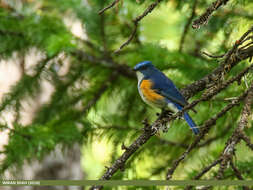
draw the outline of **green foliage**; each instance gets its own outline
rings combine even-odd
[[[33,74],[24,73],[18,81],[4,97],[1,101],[0,110],[1,115],[7,110],[17,112],[24,106],[26,101],[33,100],[43,92],[42,84],[47,80],[54,89],[48,101],[42,105],[38,106],[31,123],[23,126],[18,119],[12,122],[13,127],[2,123],[1,130],[10,130],[8,143],[4,147],[5,158],[1,164],[1,172],[15,168],[22,170],[22,166],[25,161],[40,160],[59,144],[68,147],[77,142],[87,147],[96,143],[106,142],[111,149],[102,165],[111,165],[122,153],[121,146],[123,142],[127,145],[131,144],[141,133],[143,119],[147,118],[151,124],[156,118],[156,114],[161,110],[149,107],[142,101],[138,94],[136,79],[126,73],[137,63],[144,60],[150,60],[181,88],[205,76],[221,63],[200,55],[200,51],[212,52],[219,55],[228,51],[234,43],[249,27],[252,22],[252,2],[245,0],[234,1],[239,5],[230,4],[226,7],[222,7],[210,20],[208,24],[199,30],[188,29],[182,51],[178,51],[184,27],[191,15],[192,1],[165,1],[139,23],[137,34],[129,45],[124,48],[119,54],[112,54],[131,34],[133,25],[132,19],[141,14],[152,1],[121,0],[114,8],[108,10],[101,16],[98,11],[112,2],[97,0],[88,1],[76,0],[40,0],[23,3],[20,9],[14,7],[10,9],[0,6],[0,55],[2,59],[14,58],[16,54],[26,56],[33,47],[42,55],[41,60],[37,62],[32,70]],[[172,123],[168,133],[153,137],[128,159],[125,172],[118,172],[111,178],[116,179],[164,179],[167,170],[173,162],[185,149],[184,145],[188,145],[195,139],[185,121],[177,120]],[[238,106],[218,120],[205,139],[201,143],[213,137],[217,139],[206,145],[193,151],[182,165],[176,172],[175,177],[179,179],[189,179],[195,176],[206,166],[220,155],[228,138],[237,124],[242,106]],[[251,71],[238,83],[234,83],[209,101],[200,103],[195,107],[197,114],[189,112],[198,125],[202,124],[208,119],[216,114],[230,102],[223,99],[239,96],[253,80]],[[245,171],[245,178],[252,179],[253,173],[246,169],[251,167],[252,160],[249,155],[245,153],[250,159],[236,162],[240,171]],[[226,80],[236,75],[249,65],[249,61],[243,61],[224,76]],[[83,39],[74,34],[68,22],[81,24],[85,36]],[[212,1],[202,1],[197,4],[196,14],[200,15]],[[232,170],[226,170],[226,178],[235,179]],[[216,173],[218,168],[214,168],[205,178],[212,178]],[[123,187],[113,189],[142,189],[142,187]],[[89,165],[87,157],[92,155],[84,155],[84,164]],[[248,136],[252,136],[253,128],[246,130]],[[239,14],[235,9],[243,9],[246,14]],[[205,91],[197,94],[193,99],[200,98]],[[161,187],[145,187],[145,189],[164,189]],[[89,176],[101,176],[101,171]],[[76,52],[83,52],[83,60]],[[218,135],[224,131],[223,137]],[[66,70],[62,75],[61,69]],[[226,15],[223,11],[230,12]],[[176,145],[169,144],[173,141]]]
[[[22,166],[25,160],[31,161],[35,157],[38,159],[40,159],[55,148],[56,145],[60,142],[68,146],[72,145],[71,141],[80,141],[81,137],[81,134],[76,127],[73,121],[68,121],[60,122],[56,120],[53,120],[44,125],[33,125],[23,126],[15,125],[10,135],[10,139],[8,143],[5,147],[6,155],[7,157],[1,168],[2,172],[11,166],[14,165]],[[56,136],[55,134],[60,134]]]

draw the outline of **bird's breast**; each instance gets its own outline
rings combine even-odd
[[[138,87],[139,92],[143,100],[148,104],[152,106],[159,107],[161,108],[165,106],[166,102],[164,97],[157,93],[156,93],[154,89],[152,89],[153,83],[152,81],[147,79],[144,79],[139,82]]]

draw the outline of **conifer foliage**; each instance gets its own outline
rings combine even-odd
[[[0,173],[13,170],[21,171],[25,161],[40,160],[60,144],[65,148],[71,147],[76,142],[86,148],[96,142],[104,142],[113,150],[106,154],[104,164],[106,168],[92,175],[102,179],[226,179],[253,179],[253,174],[251,170],[253,159],[252,119],[253,80],[251,59],[253,55],[253,2],[249,0],[222,0],[194,1],[142,0],[33,0],[12,1],[2,0],[0,4],[0,52],[1,60],[10,60],[15,57],[23,71],[21,77],[3,97],[0,104],[0,114],[4,115],[6,111],[13,113],[16,117],[10,126],[3,118],[0,124],[1,131],[8,131],[8,141],[0,153],[4,155],[0,165]],[[200,134],[194,137],[185,122],[179,119],[183,112],[169,116],[144,104],[138,94],[136,77],[132,69],[134,65],[145,60],[149,60],[175,82],[189,102],[184,111],[194,108],[198,113],[189,112],[200,128]],[[21,123],[22,111],[30,100],[34,100],[43,94],[43,85],[46,81],[54,89],[46,103],[37,106],[31,122],[27,124]],[[41,58],[28,67],[26,62],[35,51]],[[160,126],[170,123],[170,127],[167,133],[157,132]],[[77,35],[73,28],[74,24],[81,26]],[[100,186],[89,189],[112,189]],[[89,165],[89,161],[85,158],[84,165]],[[93,170],[87,170],[83,171],[88,174]],[[204,187],[209,190],[214,187]],[[190,186],[184,189],[195,188]]]

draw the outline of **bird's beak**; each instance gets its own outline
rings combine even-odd
[[[137,68],[135,67],[134,66],[133,71],[137,71]]]

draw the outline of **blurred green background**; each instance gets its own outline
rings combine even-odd
[[[208,24],[195,31],[189,25],[181,51],[179,49],[184,29],[191,15],[194,1],[165,0],[139,23],[137,34],[130,44],[124,48],[117,54],[112,53],[131,35],[133,27],[132,20],[139,15],[154,1],[150,0],[122,0],[113,8],[99,16],[98,11],[113,1],[96,0],[3,0],[0,3],[0,49],[1,79],[0,88],[10,87],[7,91],[2,90],[0,96],[1,129],[5,137],[1,145],[1,160],[0,171],[3,177],[22,177],[26,179],[99,179],[106,170],[105,166],[110,166],[123,152],[121,144],[130,145],[141,133],[143,119],[148,118],[149,122],[155,121],[158,110],[147,106],[138,95],[136,76],[130,69],[137,63],[149,59],[181,88],[201,78],[218,66],[220,62],[202,55],[201,50],[216,55],[226,53],[233,45],[253,24],[253,2],[249,0],[232,0],[215,12]],[[124,172],[117,172],[111,179],[165,179],[166,172],[173,162],[195,138],[184,120],[175,120],[168,132],[153,137],[136,152],[128,161]],[[173,179],[192,179],[199,171],[218,157],[224,148],[226,141],[237,125],[242,106],[234,108],[216,122],[202,143],[209,139],[214,138],[211,142],[194,150],[175,172]],[[209,101],[200,103],[195,108],[198,114],[190,113],[195,122],[199,125],[217,113],[230,102],[225,99],[239,96],[253,80],[252,71],[245,76],[240,84],[234,83]],[[244,174],[245,179],[252,179],[253,154],[243,142],[236,147],[236,165]],[[202,14],[213,1],[203,1],[197,0],[195,19]],[[225,78],[230,78],[249,65],[249,61],[241,61]],[[216,174],[218,167],[214,167],[203,179],[212,179]],[[237,179],[229,167],[225,174],[225,179]],[[104,189],[142,189],[141,187],[107,187]],[[253,133],[251,116],[249,127],[245,132],[251,137]],[[13,76],[5,73],[12,73],[15,69],[7,70],[11,66],[19,71]],[[73,172],[81,175],[74,176],[67,167],[74,169],[73,163],[77,164]],[[56,173],[66,166],[66,175]],[[189,101],[200,98],[203,92],[200,92]],[[240,187],[221,187],[216,189],[237,189]],[[164,187],[145,187],[144,189],[164,189]],[[56,164],[52,161],[59,161],[61,168],[55,168]],[[11,77],[16,77],[15,81],[9,82]],[[33,169],[27,173],[27,167]]]

